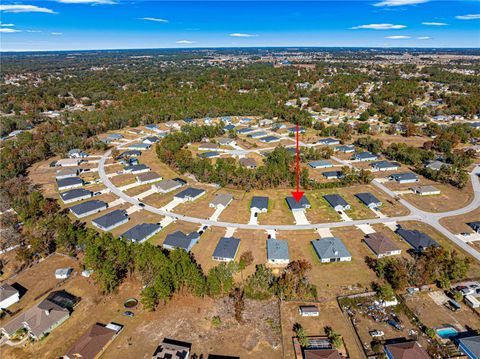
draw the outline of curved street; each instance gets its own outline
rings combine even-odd
[[[303,224],[299,225],[271,225],[236,223],[208,220],[165,211],[155,207],[145,204],[141,209],[163,216],[178,220],[204,225],[231,228],[253,230],[281,230],[285,231],[302,230],[315,230],[321,228],[333,228],[353,226],[365,224],[378,224],[402,221],[420,221],[430,225],[479,261],[480,261],[480,253],[466,243],[461,240],[454,234],[440,224],[439,220],[446,217],[456,216],[470,212],[480,207],[480,166],[478,164],[470,174],[470,178],[473,186],[474,198],[467,206],[459,209],[446,212],[434,213],[421,210],[417,208],[404,199],[399,200],[400,203],[410,210],[410,214],[405,216],[380,218],[356,220],[336,222]],[[99,177],[109,191],[130,204],[138,205],[141,201],[126,194],[111,182],[105,172],[105,163],[112,151],[108,150],[101,158],[99,162],[98,169]],[[375,180],[372,183],[391,197],[396,197],[395,193],[379,182]]]

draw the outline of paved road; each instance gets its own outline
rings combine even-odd
[[[421,221],[430,225],[480,261],[480,253],[462,241],[444,227],[440,225],[439,221],[441,218],[459,215],[472,211],[480,206],[480,184],[479,180],[480,166],[476,166],[474,170],[470,175],[474,191],[474,199],[470,204],[460,209],[441,213],[432,213],[423,211],[415,207],[405,200],[400,198],[400,203],[411,211],[410,215],[395,217],[355,220],[327,223],[314,223],[295,225],[270,225],[254,224],[236,223],[208,220],[165,211],[161,209],[145,204],[144,210],[163,216],[188,222],[211,226],[252,230],[283,230],[287,231],[300,230],[314,230],[322,228],[334,228],[361,225],[364,224],[378,224],[402,221]],[[111,149],[102,156],[99,162],[99,169],[98,171],[100,178],[106,187],[114,194],[125,201],[134,205],[138,205],[141,202],[137,199],[128,195],[112,184],[105,172],[105,163],[111,153]],[[391,196],[396,197],[394,193],[382,184],[377,181],[373,181],[373,184]]]

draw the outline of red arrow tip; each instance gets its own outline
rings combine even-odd
[[[293,196],[293,197],[297,203],[301,200],[304,194],[304,192],[300,191],[294,191],[296,192],[291,192]]]

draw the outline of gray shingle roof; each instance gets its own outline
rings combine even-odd
[[[150,170],[150,169],[147,165],[143,164],[139,164],[137,165],[127,166],[123,169],[127,172],[133,172],[145,170]]]
[[[286,201],[288,205],[291,210],[300,209],[305,209],[310,208],[310,203],[307,197],[304,195],[298,203],[292,196],[286,197]]]
[[[265,142],[272,142],[280,140],[280,138],[275,136],[269,135],[271,136],[268,136],[260,138],[260,141]]]
[[[409,230],[400,228],[395,232],[399,235],[417,251],[422,251],[429,247],[440,247],[440,245],[428,235],[424,233],[417,230]]]
[[[341,171],[324,171],[326,172],[322,172],[322,175],[327,178],[341,178],[343,176],[343,172]]]
[[[15,295],[18,293],[18,290],[6,283],[4,283],[0,285],[0,301],[2,301]]]
[[[255,208],[260,210],[267,209],[268,209],[268,197],[254,196],[252,199],[251,203],[250,208],[253,209]]]
[[[333,165],[331,161],[325,160],[316,160],[318,161],[313,161],[308,163],[308,164],[311,168],[326,167],[332,167]]]
[[[338,206],[346,207],[348,204],[340,195],[336,194],[332,194],[330,195],[324,195],[323,198],[334,208]]]
[[[188,252],[191,248],[198,240],[200,238],[200,234],[197,232],[192,232],[188,235],[180,231],[176,231],[167,235],[164,241],[163,246],[168,248],[169,247],[183,249]]]
[[[379,169],[397,168],[401,165],[400,164],[396,162],[384,161],[379,161],[371,164],[372,167]]]
[[[161,225],[152,223],[142,223],[144,224],[139,224],[133,227],[120,235],[120,237],[136,242],[140,242],[146,239],[156,232],[161,229]]]
[[[378,156],[370,152],[359,152],[354,155],[353,158],[357,160],[375,159],[379,158],[378,157]]]
[[[240,239],[233,237],[222,237],[217,245],[213,254],[213,257],[219,258],[234,259],[238,249],[240,243]]]
[[[81,178],[77,177],[71,177],[67,178],[57,179],[57,184],[59,188],[75,185],[83,185],[84,182]]]
[[[326,139],[321,139],[318,141],[316,142],[319,144],[329,145],[338,144],[339,142],[340,141],[332,138],[324,138]]]
[[[189,187],[175,195],[174,197],[184,199],[190,198],[194,198],[205,192],[205,190],[192,187]]]
[[[226,206],[233,200],[233,196],[230,194],[217,194],[215,198],[212,200],[211,204],[215,206],[220,205]]]
[[[418,176],[415,174],[411,172],[406,172],[404,173],[392,174],[391,176],[394,180],[399,181],[418,180]]]
[[[477,336],[473,336],[460,339],[459,338],[459,343],[461,347],[461,349],[467,350],[469,355],[474,355],[474,357],[479,358],[480,358],[480,337],[478,334]]]
[[[381,201],[372,194],[368,192],[364,193],[359,193],[355,195],[358,199],[366,205],[368,206],[373,205],[379,206],[383,203]]]
[[[81,215],[92,211],[107,207],[107,205],[105,202],[97,200],[90,200],[92,201],[83,202],[69,208],[71,212],[72,212],[77,215]]]
[[[166,192],[168,192],[178,187],[178,186],[182,186],[186,184],[186,182],[182,180],[178,179],[167,179],[169,180],[164,180],[155,185],[157,187]]]
[[[82,188],[78,188],[76,189],[68,190],[68,191],[61,193],[60,194],[61,199],[64,201],[68,201],[73,200],[77,198],[81,198],[87,196],[91,196],[92,192],[88,190]]]
[[[288,242],[285,240],[280,240],[271,238],[267,240],[267,256],[269,260],[289,260]]]
[[[128,219],[127,211],[123,210],[115,210],[113,211],[108,213],[100,217],[93,220],[92,219],[92,223],[103,228],[109,228]]]
[[[322,238],[311,242],[317,254],[321,259],[338,258],[351,257],[351,254],[340,239],[336,237],[325,237],[327,238]]]

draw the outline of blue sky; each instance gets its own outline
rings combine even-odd
[[[206,2],[202,1],[104,0],[66,0],[34,1],[2,0],[0,7],[0,46],[2,51],[116,49],[139,48],[222,47],[265,46],[350,46],[385,47],[480,47],[480,0],[450,1],[424,0],[322,1],[268,1],[254,2],[218,1]]]

